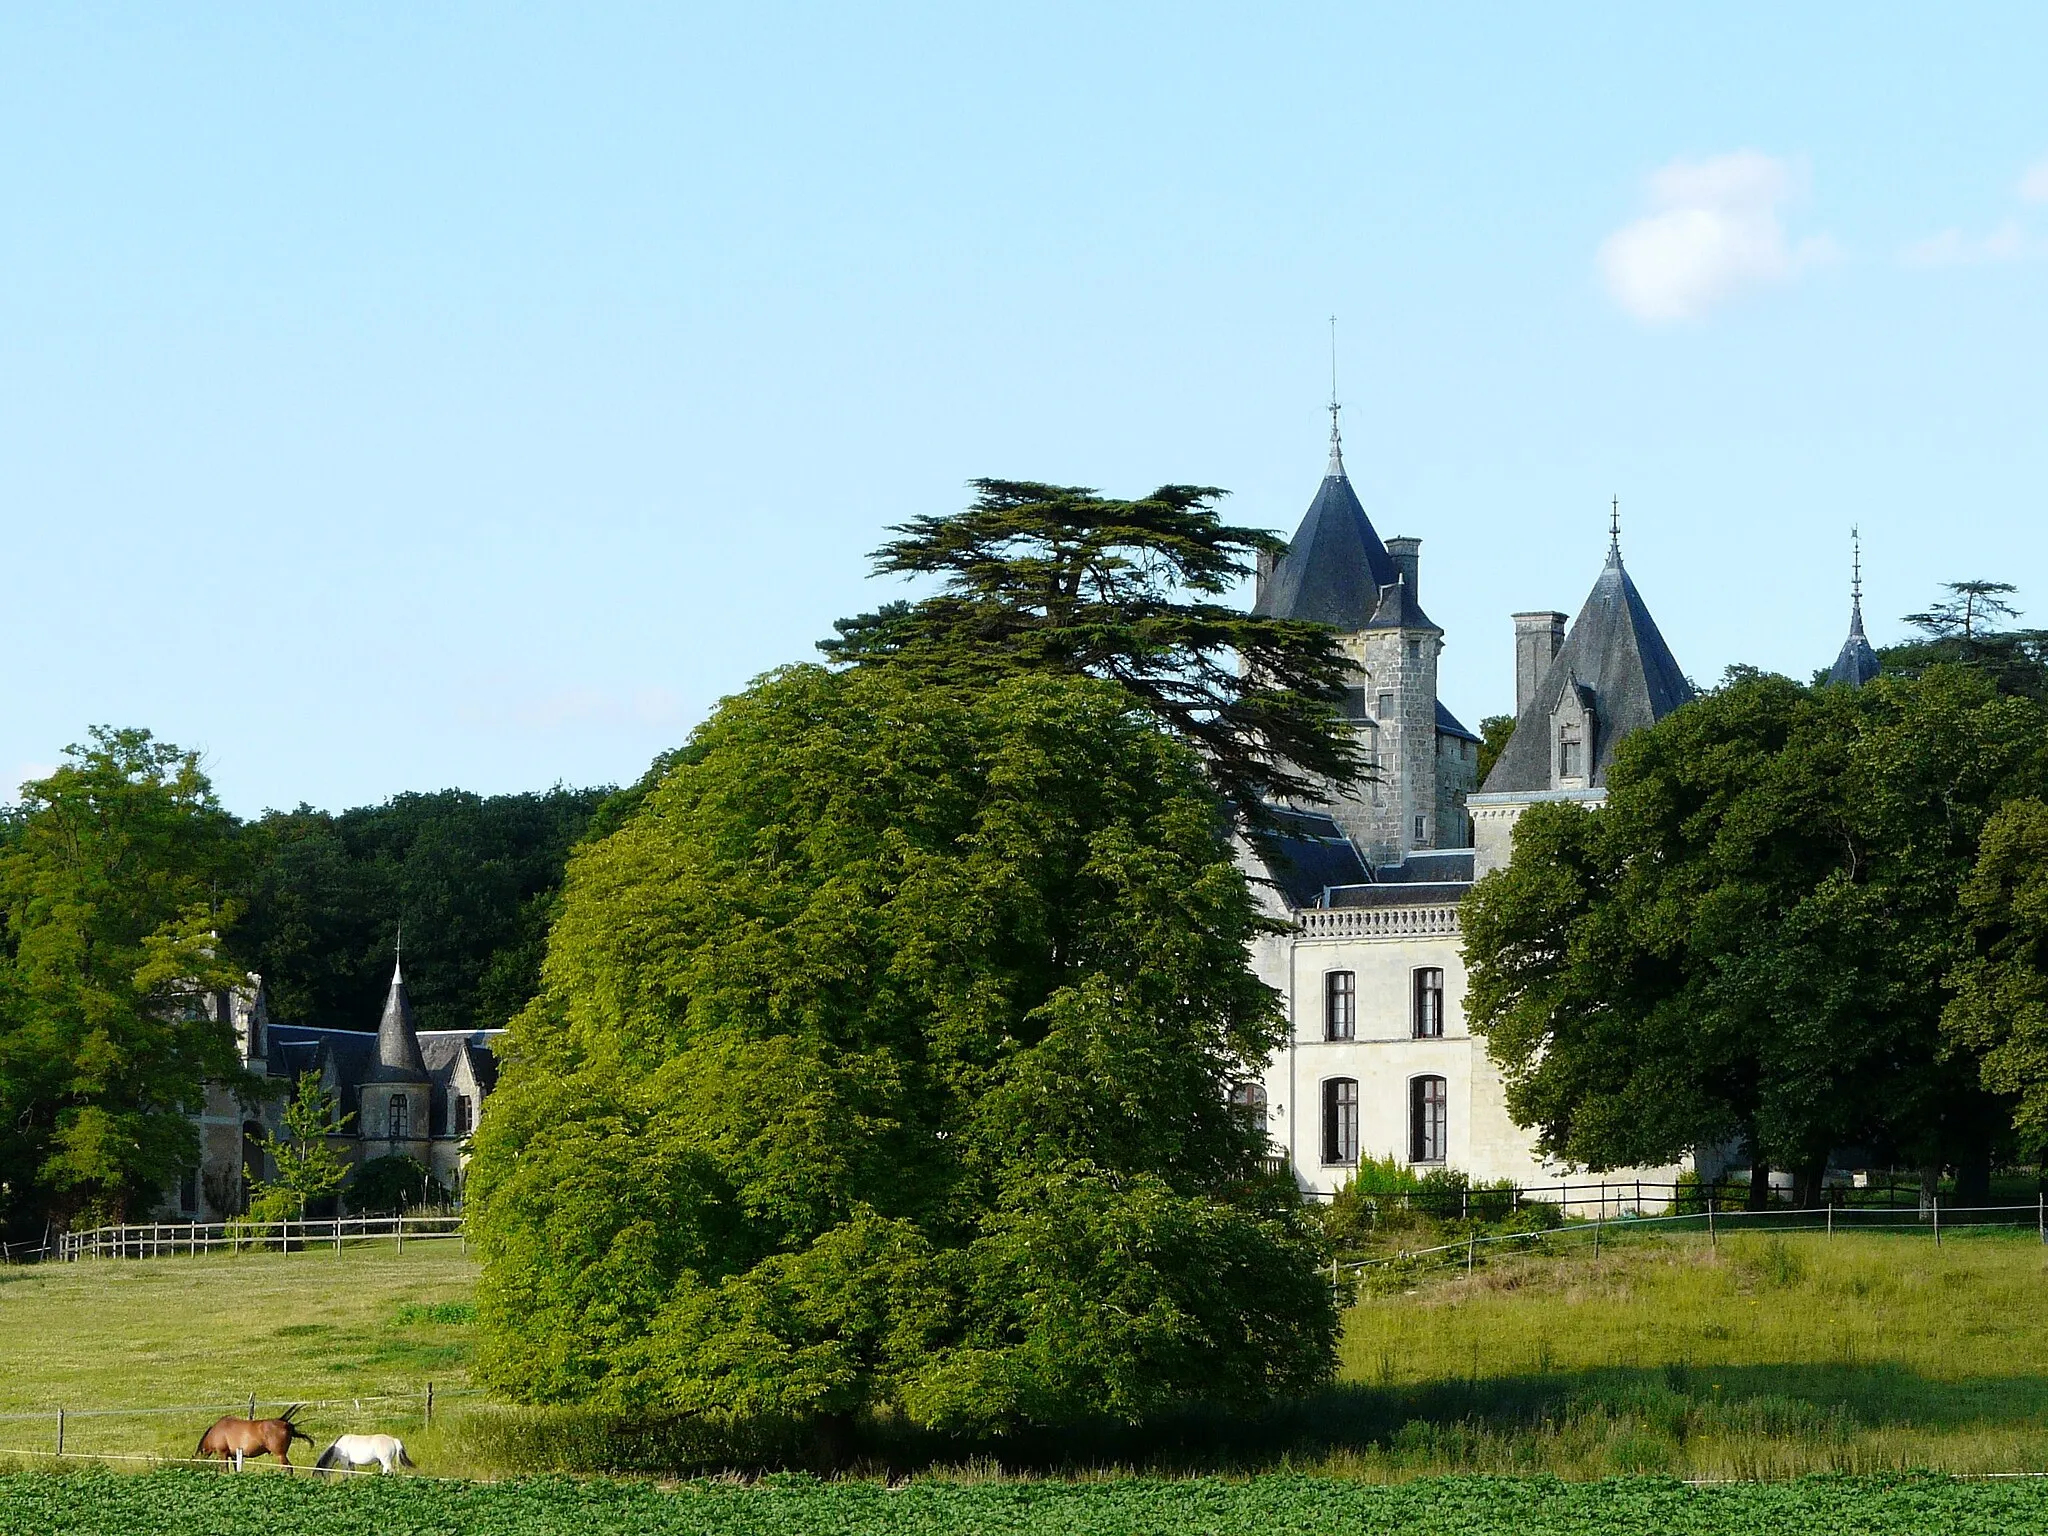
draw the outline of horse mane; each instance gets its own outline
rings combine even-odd
[[[338,1441],[335,1445],[331,1445],[316,1461],[316,1469],[328,1469],[340,1461]]]

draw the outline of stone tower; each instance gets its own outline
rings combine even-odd
[[[376,1043],[376,1062],[362,1084],[360,1132],[365,1142],[382,1144],[364,1149],[366,1156],[407,1154],[424,1163],[428,1159],[433,1085],[426,1066],[400,962],[396,962],[379,1025]]]
[[[1466,846],[1463,794],[1470,786],[1477,739],[1437,702],[1437,670],[1444,632],[1427,617],[1419,602],[1419,539],[1399,537],[1382,543],[1347,477],[1334,406],[1327,472],[1289,548],[1261,577],[1253,613],[1333,625],[1351,666],[1344,713],[1373,774],[1368,782],[1329,796],[1323,804],[1371,866],[1400,864],[1412,850]]]

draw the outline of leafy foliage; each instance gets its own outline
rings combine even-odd
[[[1944,1015],[1944,1025],[1956,1042],[1981,1058],[1984,1086],[2016,1100],[2015,1125],[2030,1148],[2048,1147],[2048,803],[2031,797],[2007,803],[1986,825],[1975,867],[1961,897],[1973,943],[1948,980],[1955,993]]]
[[[1470,1016],[1507,1076],[1510,1112],[1535,1129],[1543,1152],[1597,1169],[1660,1161],[1736,1139],[1750,1147],[1756,1182],[1768,1166],[1790,1167],[1810,1184],[1833,1146],[1878,1146],[1903,1163],[1987,1171],[2002,1113],[1977,1084],[1974,1065],[1945,1051],[1939,1029],[1944,982],[1963,941],[1959,895],[1987,821],[2004,801],[2041,785],[2048,720],[2032,702],[2003,695],[1976,669],[1936,667],[1917,680],[1884,679],[1858,690],[1805,688],[1751,672],[1621,744],[1601,812],[1565,805],[1534,805],[1517,822],[1513,864],[1479,882],[1465,908]]]
[[[281,1112],[286,1134],[282,1138],[266,1133],[264,1145],[278,1171],[274,1180],[254,1180],[253,1191],[261,1209],[251,1211],[268,1219],[296,1219],[307,1214],[309,1205],[331,1195],[348,1175],[348,1166],[328,1143],[328,1135],[342,1131],[354,1115],[339,1115],[336,1095],[322,1087],[318,1073],[310,1070],[301,1073]]]
[[[1000,1531],[1018,1536],[1088,1536],[1135,1531],[1457,1531],[1472,1536],[1516,1536],[1535,1531],[1597,1531],[1618,1536],[1749,1536],[1831,1529],[1871,1536],[1919,1536],[1934,1530],[2025,1536],[2048,1522],[2048,1488],[2029,1480],[1962,1482],[1935,1476],[1832,1476],[1793,1481],[1735,1481],[1697,1488],[1663,1476],[1574,1481],[1499,1476],[1425,1479],[1384,1486],[1347,1478],[1279,1474],[1243,1480],[1123,1478],[1032,1485],[921,1480],[894,1489],[877,1482],[779,1478],[754,1488],[713,1481],[668,1490],[650,1482],[554,1479],[474,1483],[429,1478],[351,1479],[334,1486],[315,1478],[227,1477],[177,1470],[153,1475],[19,1473],[0,1477],[0,1536],[61,1531],[74,1536],[124,1536],[137,1530],[288,1530],[308,1536],[354,1536],[365,1529],[463,1531],[492,1536],[774,1536],[827,1530],[847,1536],[929,1536],[962,1531]]]
[[[1285,543],[1266,531],[1222,524],[1214,488],[1170,484],[1135,502],[1107,499],[1088,489],[982,478],[974,504],[960,514],[914,518],[874,555],[877,573],[941,577],[939,594],[914,603],[897,602],[835,626],[839,634],[819,647],[836,662],[887,663],[951,682],[982,681],[1018,670],[1110,679],[1128,691],[1201,754],[1220,793],[1246,823],[1258,826],[1266,800],[1316,794],[1360,778],[1365,765],[1336,711],[1346,667],[1328,626],[1254,616],[1214,601],[1247,575],[1256,556],[1284,552]]]
[[[1514,732],[1516,721],[1513,715],[1496,715],[1483,718],[1480,723],[1481,742],[1478,748],[1475,783],[1483,785],[1494,764],[1505,749]]]
[[[209,1079],[248,1091],[230,1028],[206,1006],[206,993],[240,979],[218,956],[215,934],[234,920],[230,892],[241,867],[234,823],[218,804],[195,754],[155,740],[144,730],[96,728],[51,776],[25,785],[0,851],[0,1132],[0,1218],[23,1232],[84,1209],[114,1217],[148,1202],[197,1159],[197,1136],[181,1108],[198,1102]]]
[[[1974,580],[1945,584],[1946,598],[1924,611],[1904,616],[1921,633],[1919,638],[1882,650],[1879,658],[1886,673],[1915,678],[1933,665],[1967,666],[1983,674],[2003,693],[2048,702],[2048,630],[2002,628],[2002,621],[2019,616],[2019,610],[2006,598],[2017,590],[2009,583]]]
[[[353,1215],[390,1215],[447,1200],[447,1191],[432,1176],[430,1170],[416,1159],[399,1153],[366,1160],[356,1167],[345,1191],[346,1204]]]
[[[610,791],[557,788],[546,792],[486,797],[461,791],[400,795],[380,806],[330,813],[307,808],[267,814],[249,828],[254,868],[248,915],[237,934],[236,950],[267,980],[272,1015],[283,1021],[369,1029],[375,1027],[400,923],[404,925],[407,980],[423,1029],[465,1029],[501,1026],[535,994],[549,921],[566,859]]]
[[[1247,969],[1245,943],[1261,924],[1198,761],[1109,684],[1032,674],[962,691],[883,666],[787,669],[725,703],[633,819],[574,859],[537,1001],[515,1021],[501,1083],[477,1135],[468,1209],[486,1269],[478,1298],[484,1372],[517,1397],[729,1415],[846,1415],[886,1409],[932,1425],[986,1427],[1145,1415],[1190,1398],[1250,1403],[1324,1378],[1336,1326],[1316,1232],[1289,1184],[1258,1172],[1264,1138],[1227,1104],[1227,1089],[1266,1058],[1281,1027],[1272,994]]]

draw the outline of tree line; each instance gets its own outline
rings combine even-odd
[[[458,791],[401,795],[382,805],[329,813],[304,806],[242,822],[222,808],[197,756],[139,730],[97,728],[0,816],[0,1228],[11,1242],[38,1238],[48,1224],[145,1210],[197,1160],[197,1137],[185,1113],[214,1082],[256,1103],[278,1087],[245,1075],[230,1029],[207,1003],[207,994],[263,976],[274,1021],[374,1030],[402,923],[409,985],[423,1028],[502,1026],[535,992],[549,918],[570,848],[624,813],[643,790],[567,789],[489,797]]]
[[[1533,805],[1515,826],[1513,861],[1477,884],[1465,907],[1470,1019],[1507,1075],[1510,1110],[1548,1155],[1595,1170],[1722,1154],[1750,1170],[1752,1203],[1766,1202],[1772,1169],[1790,1171],[1798,1201],[1816,1201],[1830,1157],[1920,1169],[1930,1183],[1952,1168],[1961,1200],[1983,1200],[1996,1162],[2040,1157],[2048,1142],[2048,921],[2040,854],[2048,853],[2048,651],[2039,632],[2000,627],[2013,613],[2003,583],[1964,582],[1913,621],[1920,635],[1882,654],[1884,673],[1861,688],[1800,683],[1746,669],[1618,747],[1603,808]]]

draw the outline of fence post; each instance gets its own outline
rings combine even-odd
[[[1827,1235],[1831,1238],[1833,1230],[1833,1211],[1834,1207],[1832,1201],[1826,1203],[1827,1221]]]
[[[64,1455],[65,1435],[65,1410],[60,1407],[57,1411],[56,1440],[56,1454],[60,1457]]]
[[[256,1398],[253,1393],[249,1396],[247,1416],[252,1422],[255,1418]]]
[[[1469,1279],[1473,1272],[1476,1247],[1476,1235],[1468,1233],[1467,1275]]]
[[[2048,1246],[2048,1192],[2037,1192],[2037,1222],[2042,1243]]]
[[[1715,1215],[1717,1199],[1711,1192],[1708,1197],[1708,1210],[1707,1214],[1710,1239],[1710,1247],[1717,1251],[1718,1243],[1715,1221]]]
[[[1594,1249],[1596,1260],[1600,1254],[1602,1230],[1604,1223],[1605,1192],[1603,1186],[1602,1201],[1596,1216]]]
[[[426,1385],[424,1416],[425,1426],[431,1429],[434,1394],[433,1382],[429,1381]]]
[[[1937,1193],[1932,1198],[1932,1214],[1934,1239],[1938,1248],[1941,1243],[1941,1238],[1939,1214],[1939,1198]]]

